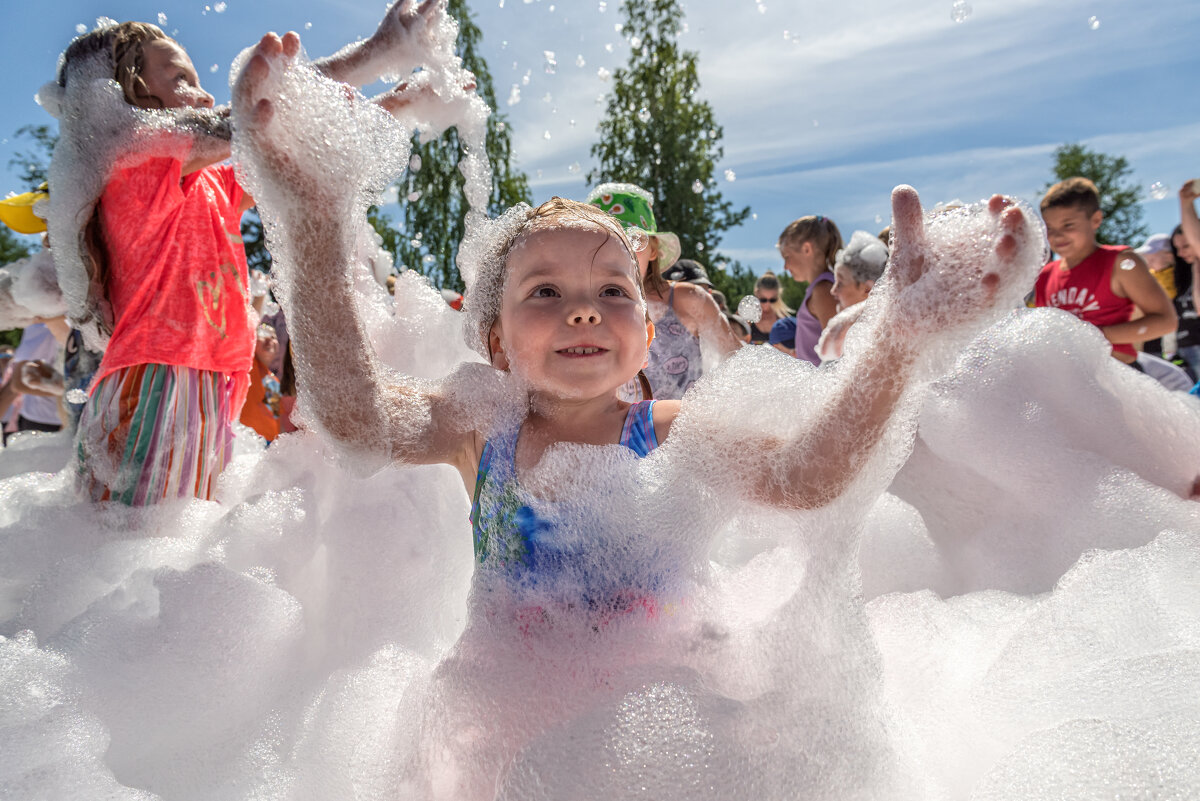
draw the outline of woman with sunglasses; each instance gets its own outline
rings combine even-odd
[[[757,281],[754,288],[754,295],[760,302],[762,313],[761,318],[750,326],[751,343],[757,345],[768,344],[772,327],[778,320],[794,315],[794,311],[782,301],[780,281],[773,272],[767,271]]]

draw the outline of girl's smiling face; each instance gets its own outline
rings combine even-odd
[[[508,255],[500,315],[490,330],[489,343],[495,368],[510,370],[525,380],[534,390],[563,398],[582,399],[609,394],[634,377],[645,364],[652,327],[647,320],[633,256],[618,237],[598,227],[590,226],[536,229],[523,235]]]

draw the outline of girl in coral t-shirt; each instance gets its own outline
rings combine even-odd
[[[71,316],[105,351],[80,422],[78,445],[80,487],[95,500],[115,500],[137,506],[182,497],[212,498],[216,481],[229,459],[233,425],[246,398],[255,345],[256,314],[250,308],[247,265],[240,233],[241,214],[253,205],[228,164],[230,132],[228,108],[215,109],[184,49],[153,24],[109,22],[75,39],[63,54],[56,85],[43,88],[63,118],[64,138],[57,185],[71,187],[87,171],[104,170],[94,207],[51,214],[51,234],[64,241],[79,240],[87,297],[75,303]],[[394,66],[387,61],[404,39],[418,33],[437,5],[429,0],[419,5],[396,3],[373,35],[313,64],[331,79],[368,85]],[[374,100],[387,111],[396,112],[422,90],[404,84]],[[114,80],[131,112],[118,102],[106,105]],[[112,135],[114,117],[130,128]]]

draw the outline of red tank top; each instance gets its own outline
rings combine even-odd
[[[1115,295],[1111,288],[1112,273],[1118,256],[1128,251],[1128,247],[1101,245],[1074,268],[1062,269],[1062,259],[1050,262],[1042,270],[1037,280],[1035,291],[1035,305],[1039,307],[1053,307],[1062,309],[1091,324],[1101,327],[1127,322],[1131,319],[1135,305],[1131,300]],[[1133,357],[1137,354],[1132,344],[1113,344],[1112,351]]]

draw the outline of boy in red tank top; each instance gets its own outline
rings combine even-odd
[[[1034,305],[1060,308],[1099,328],[1112,345],[1112,355],[1122,362],[1133,364],[1137,358],[1134,345],[1175,331],[1177,317],[1171,301],[1142,258],[1127,246],[1099,245],[1096,240],[1096,233],[1103,220],[1098,191],[1090,179],[1075,177],[1052,186],[1040,203],[1051,248],[1061,257],[1043,267],[1036,283]]]

